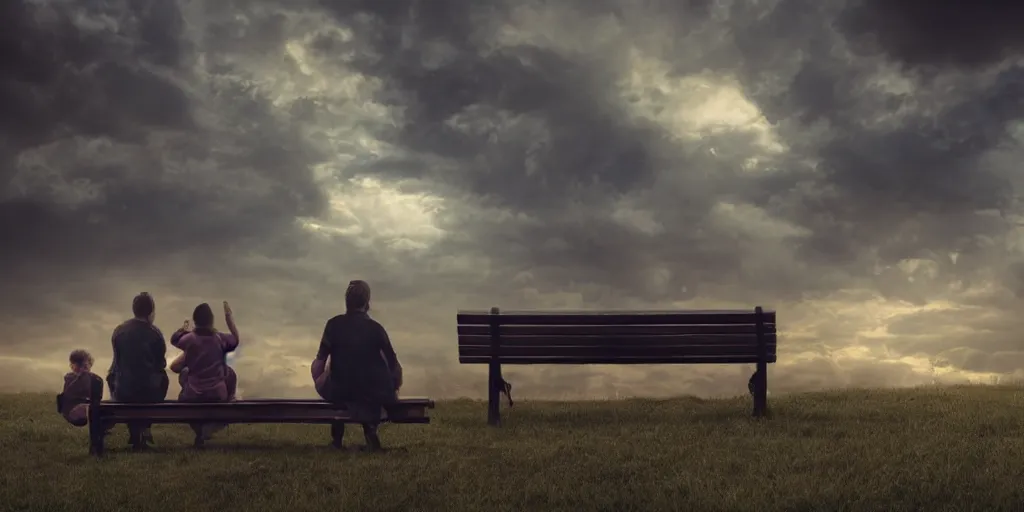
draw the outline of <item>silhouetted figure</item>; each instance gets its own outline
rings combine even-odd
[[[161,332],[153,323],[155,316],[155,302],[148,293],[143,292],[135,297],[132,304],[133,318],[119,325],[112,334],[113,360],[107,379],[113,400],[124,402],[143,403],[162,402],[166,398],[169,382],[166,370],[166,342]],[[129,441],[135,448],[142,448],[153,441],[149,430],[151,422],[131,422],[129,426]]]
[[[214,313],[206,302],[196,307],[193,313],[194,329],[190,329],[188,321],[171,336],[171,344],[182,350],[183,354],[172,363],[171,370],[179,374],[179,382],[182,386],[178,401],[195,402],[222,402],[234,400],[237,384],[237,374],[226,364],[226,354],[235,350],[239,343],[239,336],[229,304],[225,300],[224,305],[225,320],[230,333],[218,332],[214,327]],[[196,437],[196,445],[200,446],[218,430],[223,429],[224,424],[192,424]]]
[[[86,426],[88,422],[88,415],[92,386],[94,381],[102,381],[101,377],[91,372],[94,359],[86,350],[75,350],[70,353],[69,360],[71,371],[64,376],[64,386],[62,392],[57,396],[58,411],[71,425],[78,427]]]
[[[325,400],[344,405],[362,425],[368,449],[375,452],[382,449],[377,432],[381,417],[381,408],[388,409],[398,400],[398,392],[402,383],[402,369],[385,329],[377,322],[369,317],[370,287],[365,281],[356,280],[350,282],[345,295],[346,313],[332,318],[326,323],[317,355],[311,369],[318,391]],[[344,432],[344,423],[331,426],[336,448],[341,447],[340,442]]]

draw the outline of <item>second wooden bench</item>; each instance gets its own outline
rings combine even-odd
[[[497,307],[487,311],[461,311],[457,312],[459,359],[461,364],[489,364],[488,409],[488,424],[500,424],[499,398],[502,392],[510,395],[511,387],[501,376],[501,365],[572,364],[753,364],[757,367],[747,385],[753,396],[753,416],[764,416],[767,410],[767,364],[776,362],[776,313],[757,307],[751,310],[673,311],[521,311],[501,312]]]

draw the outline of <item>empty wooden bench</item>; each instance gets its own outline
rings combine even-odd
[[[176,423],[211,422],[232,424],[247,423],[288,423],[319,424],[358,423],[347,410],[338,405],[320,400],[259,399],[220,403],[197,403],[170,401],[155,403],[130,403],[102,401],[102,382],[98,382],[98,389],[92,389],[89,415],[90,453],[101,457],[104,452],[105,431],[116,424],[142,420],[154,423]],[[414,398],[400,400],[398,404],[390,407],[392,415],[383,417],[383,422],[423,424],[431,423],[426,410],[435,408],[431,399]]]
[[[525,311],[501,312],[497,307],[487,311],[459,311],[457,315],[459,360],[463,364],[489,364],[488,423],[495,426],[500,423],[499,397],[504,392],[510,396],[511,387],[501,376],[501,365],[561,364],[755,364],[756,368],[747,385],[753,397],[753,416],[763,416],[767,410],[767,364],[776,362],[776,313],[758,307],[752,310],[699,311]]]

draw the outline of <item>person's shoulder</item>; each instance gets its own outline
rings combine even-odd
[[[367,321],[373,328],[382,332],[386,331],[382,324],[376,320],[371,317],[367,316],[366,319]]]
[[[230,332],[226,332],[216,331],[213,335],[214,337],[222,342],[226,342],[235,339],[234,335]]]
[[[124,321],[119,324],[114,328],[113,332],[113,336],[115,337],[129,329],[133,321],[132,318],[128,320]]]

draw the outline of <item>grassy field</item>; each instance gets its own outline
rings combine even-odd
[[[326,510],[607,510],[1020,510],[1024,500],[1024,389],[1013,387],[961,387],[940,389],[849,391],[772,397],[773,418],[761,422],[749,418],[750,399],[702,400],[692,398],[574,403],[522,402],[506,414],[504,428],[486,428],[484,405],[474,401],[439,402],[432,425],[390,425],[382,427],[382,440],[397,450],[384,454],[340,452],[327,448],[327,426],[233,426],[219,435],[205,452],[193,451],[187,426],[155,426],[157,449],[137,455],[126,451],[124,426],[117,428],[108,443],[112,449],[105,461],[88,457],[86,431],[69,426],[54,412],[50,395],[0,395],[0,448],[5,459],[0,487],[0,510],[129,510],[133,511]],[[358,427],[349,431],[346,442],[362,443]]]

